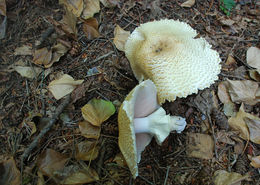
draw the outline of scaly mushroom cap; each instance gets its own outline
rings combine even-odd
[[[138,85],[130,92],[121,106],[119,110],[118,118],[119,136],[119,146],[122,153],[132,174],[134,178],[138,175],[138,167],[137,165],[140,160],[141,153],[144,149],[150,142],[152,138],[152,136],[148,134],[143,133],[135,134],[134,127],[134,118],[139,118],[144,117],[154,112],[159,106],[157,100],[156,88],[154,84],[151,80],[146,80]]]
[[[156,84],[158,95],[158,100],[161,105],[165,100],[174,101],[178,97],[186,97],[191,94],[210,86],[214,81],[218,79],[218,75],[221,67],[219,63],[221,60],[218,53],[211,49],[211,45],[203,38],[196,38],[197,34],[195,30],[187,24],[183,22],[171,20],[162,20],[145,23],[141,25],[132,32],[125,45],[125,53],[130,63],[135,76],[139,81],[139,82],[145,79],[150,79]]]

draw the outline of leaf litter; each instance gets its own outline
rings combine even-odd
[[[256,177],[256,172],[252,169],[259,166],[259,110],[258,106],[260,94],[259,85],[258,49],[255,40],[254,29],[257,24],[256,14],[246,14],[244,5],[234,7],[234,1],[221,1],[219,5],[205,1],[205,7],[199,1],[186,1],[188,8],[180,8],[183,4],[176,5],[172,2],[156,1],[137,1],[121,2],[113,0],[100,1],[76,0],[69,1],[61,0],[65,11],[60,11],[60,6],[52,7],[46,4],[50,11],[46,17],[40,10],[41,18],[34,16],[24,17],[26,28],[36,30],[35,25],[30,23],[37,22],[40,34],[47,22],[53,25],[55,30],[51,37],[55,39],[47,46],[34,48],[33,42],[37,36],[32,34],[28,43],[26,37],[30,31],[21,34],[22,41],[17,38],[17,45],[8,46],[4,48],[5,54],[0,58],[4,61],[10,61],[4,56],[10,56],[10,47],[16,57],[33,63],[25,66],[17,65],[17,72],[22,69],[21,75],[26,78],[19,78],[20,89],[3,87],[4,98],[1,102],[1,107],[5,106],[3,119],[0,120],[1,128],[8,128],[5,119],[11,115],[16,118],[12,112],[22,112],[23,117],[19,119],[13,119],[18,125],[27,120],[21,132],[34,136],[39,130],[35,131],[34,122],[29,115],[24,113],[34,109],[38,112],[51,112],[60,103],[47,93],[41,94],[53,79],[59,79],[53,73],[69,74],[77,79],[85,79],[82,84],[72,78],[68,93],[62,92],[59,99],[70,93],[72,104],[66,110],[66,119],[79,124],[72,126],[64,125],[61,116],[57,117],[60,123],[50,131],[50,136],[43,139],[51,150],[42,148],[37,151],[53,153],[52,161],[38,154],[38,158],[44,158],[51,164],[53,159],[54,167],[63,167],[47,174],[42,172],[42,166],[37,172],[39,179],[38,184],[45,183],[46,176],[58,184],[79,184],[95,182],[106,183],[125,182],[129,180],[129,175],[124,167],[124,161],[118,152],[118,148],[112,149],[112,155],[103,158],[102,170],[95,165],[102,157],[102,150],[108,146],[100,147],[99,143],[107,137],[112,138],[115,146],[117,135],[112,127],[117,127],[115,116],[111,116],[117,111],[111,105],[93,106],[81,115],[79,109],[94,98],[111,100],[107,102],[122,101],[127,92],[136,85],[129,66],[124,64],[125,59],[122,52],[129,32],[122,32],[123,37],[118,34],[111,35],[117,24],[128,30],[132,30],[140,24],[155,18],[171,18],[178,19],[183,18],[200,32],[207,26],[201,19],[209,20],[211,27],[206,34],[211,42],[221,46],[218,50],[223,58],[227,58],[218,84],[218,96],[220,103],[214,96],[215,86],[211,87],[210,93],[204,91],[196,99],[188,98],[175,108],[177,113],[185,114],[185,109],[190,106],[191,99],[195,100],[192,106],[197,107],[187,116],[188,124],[185,132],[186,138],[180,135],[171,134],[168,141],[159,149],[152,143],[143,154],[146,159],[140,165],[140,173],[142,177],[135,179],[134,183],[144,184],[150,182],[157,184],[180,184],[179,178],[175,178],[175,174],[184,174],[181,181],[187,183],[195,182],[192,174],[198,173],[202,166],[196,167],[196,161],[204,160],[198,165],[211,165],[211,171],[207,176],[213,177],[213,172],[223,185],[247,180],[247,175],[240,174],[229,164],[237,162],[232,159],[234,155],[246,153],[251,162],[251,167],[247,165],[247,170],[255,174],[251,177]],[[47,70],[42,68],[42,75],[32,75],[32,70],[37,64],[49,69],[52,74],[46,76]],[[3,46],[15,36],[8,29],[14,27],[8,24],[7,34],[3,41]],[[113,49],[113,54],[107,57],[101,57],[94,65],[90,62]],[[218,159],[214,153],[214,135],[217,147]],[[56,158],[63,159],[63,155],[66,159],[65,164],[59,164]],[[250,1],[247,12],[253,12],[253,7]],[[250,35],[240,30],[246,27],[250,30]],[[196,182],[204,183],[200,176],[196,176]],[[61,147],[75,143],[69,150]],[[13,14],[8,15],[8,21],[14,21]],[[225,122],[228,118],[229,128],[220,124]],[[34,137],[26,137],[26,142],[32,142]],[[160,156],[170,155],[166,162]],[[76,41],[79,46],[76,52],[71,52],[76,46]],[[184,144],[187,154],[181,153]],[[87,57],[89,62],[82,62],[83,57]],[[249,144],[240,139],[237,135],[247,140]],[[120,64],[117,66],[112,65],[115,60]],[[96,69],[103,72],[95,74],[95,70],[88,69]],[[22,14],[32,10],[25,8]],[[11,79],[18,76],[13,72]],[[226,172],[218,172],[219,167]],[[28,6],[26,1],[20,5]],[[208,125],[205,130],[201,124]],[[158,163],[153,164],[151,154],[154,160]],[[116,90],[112,84],[118,84]],[[12,108],[8,114],[8,106]],[[33,162],[33,158],[29,158],[29,162]],[[88,162],[80,162],[82,158]],[[7,2],[8,7],[13,2]],[[210,118],[204,118],[208,113]],[[88,121],[82,121],[86,116]],[[27,132],[25,127],[33,132]],[[185,146],[185,139],[189,141]],[[23,142],[19,146],[25,147]],[[223,12],[230,17],[225,17]],[[76,156],[71,155],[76,151]],[[58,85],[55,89],[59,91]],[[11,94],[15,99],[10,98]],[[236,23],[242,21],[240,25]],[[69,161],[67,156],[71,156]]]

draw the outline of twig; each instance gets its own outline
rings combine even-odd
[[[104,55],[99,57],[92,61],[87,64],[91,65],[89,64],[93,64],[97,62],[98,62],[98,61],[103,59],[114,53],[114,51],[110,51],[110,52]],[[83,60],[85,61],[83,62],[86,62],[87,58]]]
[[[165,179],[164,181],[164,185],[168,184],[167,183],[169,173],[170,167],[169,165],[167,168]]]
[[[40,139],[50,130],[53,125],[57,120],[59,116],[67,105],[69,104],[70,100],[70,95],[67,95],[63,101],[57,108],[52,118],[44,128],[42,129],[40,133],[34,140],[26,149],[21,157],[21,174],[24,174],[23,173],[23,163],[24,161],[35,147],[36,147]],[[22,179],[22,175],[21,176]],[[22,184],[22,181],[21,182]]]
[[[211,117],[210,116],[208,112],[207,111],[207,116],[209,120],[210,126],[212,130],[212,132],[214,143],[214,149],[216,158],[218,159],[217,147],[216,142],[217,144],[217,141],[214,130],[212,123]]]

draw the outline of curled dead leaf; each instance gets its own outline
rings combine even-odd
[[[90,19],[85,20],[83,24],[83,30],[88,39],[93,39],[99,37],[100,35],[98,31],[98,23],[97,19],[93,18],[88,18]]]
[[[185,1],[185,2],[181,4],[181,7],[185,7],[189,8],[193,6],[195,4],[195,0],[189,0]]]
[[[78,160],[83,160],[88,161],[95,160],[98,156],[100,147],[96,142],[98,141],[86,141],[88,140],[81,142],[76,145],[76,154],[75,158]]]
[[[70,94],[78,85],[82,84],[84,80],[75,80],[69,75],[65,74],[58,79],[51,82],[50,83],[48,86],[48,88],[51,92],[55,98],[55,99],[59,100],[60,99],[68,94]]]
[[[260,155],[258,156],[253,157],[250,155],[248,155],[248,159],[251,161],[250,165],[256,168],[260,168]]]
[[[47,51],[49,50],[45,47],[46,48],[40,48],[42,49],[35,50],[34,55],[33,61],[35,64],[42,65],[48,65],[50,62],[52,57],[52,53],[51,51]]]
[[[84,0],[85,7],[84,9],[81,17],[84,19],[87,19],[93,17],[96,12],[97,14],[100,10],[100,1],[98,0]]]
[[[116,25],[116,27],[114,31],[114,38],[113,43],[114,43],[118,50],[123,51],[125,50],[125,44],[127,40],[130,35],[130,32],[128,31],[123,30],[119,25]]]
[[[59,0],[59,4],[64,4],[68,10],[72,12],[76,17],[80,17],[81,14],[83,10],[84,5],[83,0]]]
[[[81,121],[83,122],[79,122],[79,129],[81,133],[81,135],[87,138],[89,138],[98,139],[100,135],[101,129],[101,127],[95,126],[86,121]]]

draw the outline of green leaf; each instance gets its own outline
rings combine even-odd
[[[89,104],[84,105],[81,109],[83,118],[87,121],[96,126],[99,126],[105,121],[112,115],[115,113],[115,108],[112,102],[101,99],[98,99],[94,98],[87,103]]]
[[[229,16],[230,14],[230,13],[235,6],[236,4],[234,0],[220,0],[220,8],[225,14]]]

